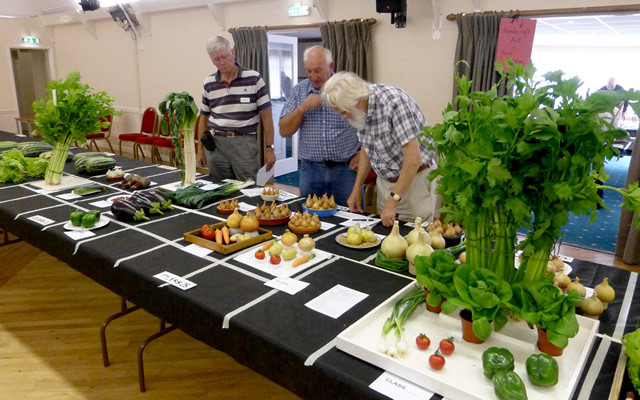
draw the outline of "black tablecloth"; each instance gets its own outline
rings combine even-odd
[[[37,247],[55,256],[112,291],[215,348],[226,352],[240,362],[305,398],[387,398],[367,387],[384,371],[335,348],[335,339],[342,331],[411,282],[412,277],[407,274],[392,273],[374,266],[376,248],[365,250],[348,249],[337,243],[335,237],[347,229],[338,223],[345,220],[334,216],[322,220],[336,225],[331,229],[313,234],[318,248],[336,255],[320,267],[302,271],[303,279],[310,286],[293,296],[273,290],[263,284],[274,277],[236,261],[232,257],[215,253],[200,258],[182,250],[187,244],[182,235],[204,224],[224,220],[226,216],[218,212],[214,204],[199,210],[174,209],[145,222],[125,223],[115,220],[95,232],[96,236],[75,241],[65,235],[63,226],[72,210],[96,208],[89,203],[128,193],[103,175],[93,176],[77,174],[70,161],[65,167],[65,174],[75,174],[107,187],[104,192],[74,200],[63,200],[56,196],[72,190],[47,195],[38,193],[28,182],[20,184],[0,184],[0,225]],[[600,332],[573,398],[602,399],[608,396],[621,348],[619,341],[624,333],[634,330],[640,315],[640,310],[633,306],[638,295],[635,290],[637,274],[574,259],[571,276],[578,276],[585,286],[593,287],[607,277],[618,295],[600,321]],[[309,309],[304,304],[338,284],[369,294],[366,298],[336,320]],[[158,185],[179,181],[179,171],[116,156],[118,165],[127,171],[147,176]],[[198,285],[187,292],[165,284],[152,276],[164,271],[185,277]],[[262,202],[259,197],[248,198],[237,192],[230,196],[250,204]],[[44,226],[30,219],[35,215],[52,219],[55,223]],[[288,202],[293,211],[299,210],[303,199],[299,198]],[[16,136],[0,132],[0,140],[25,140]],[[390,230],[379,224],[374,228],[375,233],[388,234]],[[275,235],[282,235],[284,226],[269,227]],[[411,229],[403,226],[401,234],[406,234]],[[71,149],[75,153],[85,150]]]

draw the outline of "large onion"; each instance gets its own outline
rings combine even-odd
[[[422,230],[423,232],[422,225],[422,219],[421,217],[417,217],[416,216],[414,229],[405,237],[406,240],[408,245],[410,246],[418,239],[418,235]]]
[[[406,257],[410,264],[415,264],[414,261],[416,256],[428,256],[433,252],[433,248],[427,243],[427,239],[428,235],[424,232],[420,232],[416,241],[408,247],[406,253]]]
[[[250,212],[248,212],[246,216],[242,218],[241,222],[240,223],[240,228],[245,232],[253,232],[257,231],[259,226],[259,222],[255,216],[255,215]]]
[[[395,221],[391,233],[381,242],[381,249],[382,253],[388,257],[393,259],[402,260],[405,254],[408,247],[407,241],[399,234],[399,225],[398,221]]]
[[[239,213],[238,208],[235,208],[233,213],[227,217],[227,225],[230,229],[233,228],[239,228],[240,226],[241,221],[244,217]]]

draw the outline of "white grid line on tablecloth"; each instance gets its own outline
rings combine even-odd
[[[634,294],[637,281],[638,273],[632,272],[630,276],[623,300],[618,318],[615,329],[612,336],[617,339],[622,339],[623,335]]]
[[[577,399],[580,400],[588,400],[591,394],[605,358],[608,353],[611,342],[608,337],[604,336],[601,341],[595,356],[592,361],[589,369],[586,375]]]

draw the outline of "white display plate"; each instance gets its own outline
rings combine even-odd
[[[297,246],[297,243],[294,247],[298,250],[298,255],[292,260],[286,261],[282,259],[279,265],[274,265],[269,262],[270,255],[267,250],[265,259],[261,262],[255,258],[255,252],[265,244],[263,242],[259,245],[255,246],[250,250],[239,255],[235,259],[237,261],[276,277],[287,278],[301,271],[319,263],[327,259],[331,258],[332,254],[318,249],[313,249],[312,252],[316,255],[313,259],[297,267],[292,267],[293,261],[302,255]]]
[[[517,322],[510,320],[500,332],[493,332],[486,342],[479,345],[466,342],[461,338],[461,324],[458,314],[447,315],[431,313],[422,305],[415,310],[412,316],[405,321],[405,329],[404,340],[410,349],[404,358],[392,358],[378,351],[381,339],[381,331],[385,320],[390,315],[393,304],[414,287],[412,283],[345,330],[337,338],[337,348],[429,390],[451,399],[466,399],[483,400],[495,398],[493,383],[483,375],[482,360],[482,353],[490,347],[504,347],[511,351],[515,359],[515,371],[521,377],[527,388],[528,399],[571,399],[597,332],[599,321],[577,315],[580,330],[577,335],[570,340],[561,357],[555,357],[559,365],[559,382],[553,388],[542,388],[532,385],[528,379],[525,367],[526,359],[533,353],[539,353],[536,345],[537,333],[535,329],[529,329],[524,321]],[[441,339],[454,336],[455,352],[446,358],[445,367],[438,372],[428,366],[428,356],[434,353]],[[428,350],[420,351],[415,344],[415,337],[421,333],[425,334],[432,340]],[[386,340],[390,343],[393,336],[392,331]]]
[[[105,226],[110,222],[109,218],[105,217],[101,215],[97,222],[95,223],[93,227],[89,228],[74,226],[71,221],[69,221],[62,227],[67,230],[78,231],[84,231],[97,229],[101,228]]]

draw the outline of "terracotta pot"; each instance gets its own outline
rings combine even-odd
[[[557,346],[548,341],[547,335],[545,331],[539,327],[537,327],[538,335],[538,340],[537,344],[540,351],[555,357],[563,355],[563,348]]]
[[[441,306],[446,300],[447,299],[443,296],[442,296],[440,304],[437,306],[431,306],[425,301],[426,307],[428,311],[435,313],[441,313]],[[426,289],[422,289],[424,290],[425,299],[428,297],[429,293],[430,292]]]
[[[463,339],[468,342],[476,344],[481,344],[486,341],[478,338],[473,331],[472,326],[472,313],[468,310],[465,309],[460,312],[460,316],[462,324],[462,329]]]

